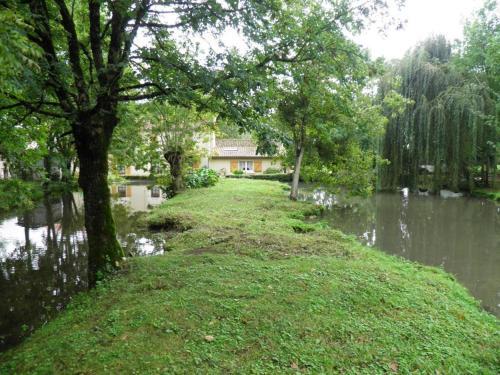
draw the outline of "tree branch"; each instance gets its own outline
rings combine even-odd
[[[105,78],[103,74],[103,65],[104,65],[102,52],[100,22],[100,0],[89,0],[88,6],[89,8],[89,19],[90,27],[89,31],[90,35],[90,41],[93,58],[94,65],[96,69],[99,83],[103,86],[105,82]]]
[[[122,95],[118,96],[118,100],[121,101],[136,101],[148,99],[152,99],[157,97],[164,96],[169,94],[170,93],[164,90],[160,90],[162,91],[157,91],[150,93],[145,94],[129,95]]]
[[[23,104],[19,102],[15,103],[10,105],[0,106],[0,111],[7,110],[23,106]]]
[[[0,111],[14,108],[19,107],[23,107],[31,111],[23,118],[25,118],[32,113],[36,113],[52,117],[61,118],[68,118],[68,113],[57,113],[45,110],[40,107],[49,104],[42,101],[35,103],[31,103],[27,101],[16,99],[18,102],[14,104],[0,107]]]
[[[85,87],[85,78],[81,67],[80,56],[80,43],[76,32],[75,25],[64,0],[55,0],[62,18],[61,23],[66,32],[70,64],[72,69],[75,87],[77,88],[78,93],[79,105],[87,106],[88,101],[88,94]]]
[[[128,86],[122,87],[117,91],[120,92],[127,91],[129,90],[145,88],[150,87],[155,87],[161,91],[162,90],[164,90],[157,84],[152,82],[149,82],[145,83]]]
[[[50,16],[49,16],[45,0],[30,1],[30,8],[35,32],[38,37],[31,37],[29,38],[40,46],[44,52],[45,58],[49,67],[48,71],[49,75],[47,82],[49,85],[53,86],[55,93],[58,98],[63,111],[71,113],[74,108],[71,102],[69,92],[61,80],[61,75],[58,68],[58,60],[54,45],[49,22]]]
[[[121,58],[122,63],[127,61],[129,57],[132,44],[136,36],[142,20],[146,14],[149,4],[149,0],[142,0],[138,6],[136,12],[135,20],[133,28],[131,32],[126,36]]]
[[[181,27],[187,25],[193,21],[191,20],[186,20],[188,21],[184,21],[174,24],[166,24],[154,22],[146,22],[140,23],[140,26],[143,27],[158,29],[168,29]]]

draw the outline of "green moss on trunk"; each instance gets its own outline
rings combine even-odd
[[[84,198],[85,222],[89,252],[88,257],[89,261],[88,278],[90,287],[94,286],[97,280],[105,274],[114,269],[118,268],[124,256],[124,252],[116,238],[116,232],[111,210],[110,195],[107,178],[108,172],[108,150],[112,133],[105,125],[117,120],[115,116],[109,115],[105,117],[99,118],[93,121],[89,120],[75,129],[80,169],[79,184],[83,191]]]

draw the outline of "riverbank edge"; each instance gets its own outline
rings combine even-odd
[[[499,368],[498,321],[480,308],[478,302],[448,274],[441,270],[408,262],[365,247],[353,239],[321,223],[307,221],[318,215],[320,209],[309,203],[289,201],[286,197],[286,185],[267,181],[227,179],[212,188],[188,191],[163,204],[148,215],[147,224],[165,233],[165,256],[130,259],[123,271],[101,284],[93,291],[76,296],[68,308],[18,347],[0,355],[0,373],[145,373],[209,373],[232,372],[244,373],[309,372],[350,373],[420,372],[429,373],[497,373]]]
[[[500,204],[500,189],[486,188],[477,188],[479,189],[475,189],[471,192],[471,196],[479,198],[483,198],[488,199],[494,201],[499,204]]]

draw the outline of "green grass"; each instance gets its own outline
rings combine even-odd
[[[500,190],[491,188],[478,188],[472,191],[472,196],[474,196],[482,198],[486,198],[500,203]]]
[[[309,223],[307,217],[318,214],[318,209],[308,203],[287,201],[284,185],[267,181],[226,179],[215,187],[189,191],[172,199],[149,215],[148,222],[156,228],[165,227],[169,252],[162,256],[131,259],[124,270],[89,293],[80,294],[60,316],[37,331],[20,346],[0,356],[0,374],[67,374],[220,374],[336,373],[349,374],[419,373],[430,374],[497,374],[499,370],[499,351],[498,320],[482,310],[469,293],[450,276],[441,270],[404,261],[364,247],[349,237],[320,223]]]

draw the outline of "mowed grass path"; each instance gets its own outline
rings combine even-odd
[[[78,295],[65,311],[18,347],[0,356],[0,374],[267,374],[296,373],[357,374],[412,373],[435,374],[497,374],[499,370],[499,351],[498,320],[482,310],[477,302],[449,275],[438,269],[407,262],[364,247],[352,239],[319,223],[308,223],[308,217],[318,215],[318,209],[308,203],[288,201],[283,185],[274,182],[227,179],[212,188],[188,191],[169,201],[149,215],[148,221],[153,227],[166,229],[167,254],[129,260],[124,270],[92,291]]]

